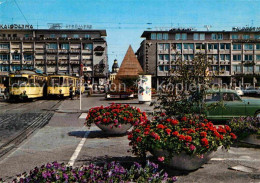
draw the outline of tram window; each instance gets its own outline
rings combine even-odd
[[[64,82],[64,86],[68,86],[68,78],[65,78]]]
[[[60,86],[64,85],[63,84],[63,77],[60,77]]]
[[[59,77],[51,77],[50,82],[49,80],[49,85],[52,86],[59,86]]]
[[[34,77],[33,76],[29,76],[28,80],[29,78],[29,83],[32,87],[34,84]]]
[[[73,79],[69,79],[69,86],[73,85],[71,86],[75,85],[73,84],[73,82],[74,84]]]
[[[14,86],[17,85],[26,85],[28,83],[28,79],[25,77],[18,77],[20,78],[16,77],[18,78],[14,77],[11,77],[10,80],[10,85]]]

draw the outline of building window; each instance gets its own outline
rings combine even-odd
[[[181,34],[180,33],[176,33],[175,36],[175,40],[180,40],[181,38]]]
[[[259,35],[255,35],[254,38],[256,39],[260,39],[260,33]]]
[[[60,44],[60,49],[69,49],[69,44],[67,43],[62,43],[64,44]]]
[[[183,44],[184,45],[184,49],[188,49],[193,50],[194,49],[194,45],[192,44],[185,44],[187,43]]]
[[[169,49],[169,44],[165,44],[161,43],[159,45],[159,50],[163,50],[168,51]]]
[[[241,55],[233,55],[233,61],[241,61]]]
[[[24,55],[24,60],[27,61],[32,61],[33,59],[33,55]]]
[[[194,33],[193,38],[195,40],[199,40],[199,34],[198,33]]]
[[[12,55],[12,59],[16,61],[22,60],[21,59],[21,55],[17,54],[13,54],[15,55]]]
[[[220,66],[220,70],[223,71],[229,71],[230,70],[230,66],[222,66],[224,65]]]
[[[159,54],[159,61],[165,61],[169,62],[169,55],[165,54]]]
[[[63,38],[67,38],[67,34],[62,34],[61,37]]]
[[[93,44],[84,44],[84,49],[89,50],[93,50]]]
[[[55,43],[51,43],[47,44],[47,49],[57,49],[57,44]]]
[[[220,49],[225,50],[229,50],[230,48],[230,44],[221,43],[220,45]]]
[[[202,33],[200,35],[200,40],[205,40],[205,35],[206,34]]]
[[[255,70],[256,72],[260,72],[260,65],[256,65]]]
[[[21,69],[21,67],[19,66],[12,66],[12,71],[22,70]]]
[[[185,61],[188,60],[193,60],[194,59],[194,55],[190,54],[184,54],[183,56]]]
[[[233,39],[238,39],[238,35],[236,34],[232,34],[231,37]]]
[[[252,61],[253,59],[253,55],[245,55],[245,61]]]
[[[156,33],[151,33],[151,40],[156,40]]]
[[[253,50],[253,44],[245,44],[244,47],[245,50]]]
[[[204,50],[205,49],[205,45],[206,44],[196,43],[196,49],[198,50],[202,50],[200,49]]]
[[[250,35],[243,35],[243,39],[250,39]]]
[[[55,38],[57,36],[54,34],[50,34],[50,38]]]
[[[241,72],[241,66],[237,65],[233,65],[233,72]]]
[[[182,40],[187,40],[187,34],[186,33],[182,33]]]
[[[260,61],[260,55],[256,55],[256,61]]]
[[[241,50],[241,44],[233,44],[233,50]]]
[[[157,33],[157,40],[162,40],[162,33]]]
[[[230,55],[226,55],[222,54],[220,56],[220,60],[223,61],[230,61]]]
[[[79,38],[79,35],[78,34],[74,34],[73,37],[74,38]]]
[[[159,71],[164,71],[164,66],[163,65],[159,65],[158,69],[159,67]]]
[[[260,44],[258,44],[260,43],[256,44],[256,50],[260,50]]]
[[[181,50],[182,48],[182,44],[178,43],[177,45],[176,43],[176,48],[177,50]]]
[[[89,34],[85,34],[85,38],[89,39],[90,38],[91,38]]]
[[[223,40],[223,34],[221,33],[218,34],[214,33],[211,35],[211,39],[214,40]]]
[[[244,71],[247,72],[253,72],[253,66],[244,66]]]
[[[9,44],[0,44],[0,49],[9,49]]]
[[[214,61],[218,61],[218,55],[213,55],[213,59]]]
[[[24,37],[27,38],[29,37],[29,34],[24,34]]]
[[[165,71],[169,71],[169,66],[167,64],[165,67]]]
[[[168,40],[168,33],[163,33],[163,40]]]
[[[9,55],[5,54],[1,54],[3,55],[0,55],[0,60],[3,61],[8,61],[9,59]]]

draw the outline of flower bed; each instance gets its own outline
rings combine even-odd
[[[89,183],[93,183],[100,182],[98,183],[111,182],[116,182],[120,183],[129,182],[154,182],[158,183],[165,182],[176,182],[176,177],[169,178],[167,174],[159,170],[157,165],[151,162],[147,162],[146,166],[143,169],[140,164],[136,163],[133,164],[129,170],[125,168],[118,163],[112,162],[103,166],[98,166],[91,164],[87,166],[83,166],[76,168],[69,167],[64,164],[60,164],[56,162],[51,163],[53,164],[47,164],[40,167],[36,167],[28,173],[24,173],[13,180],[13,182],[22,183],[48,182],[74,182]],[[0,179],[0,183],[4,181]]]
[[[229,124],[232,129],[232,131],[238,135],[238,139],[240,140],[245,138],[252,134],[255,134],[260,135],[260,118],[246,117],[241,117],[239,118],[233,118],[229,123]]]
[[[88,115],[86,118],[86,122],[85,124],[90,127],[92,123],[105,125],[110,127],[111,128],[116,127],[120,128],[122,124],[126,124],[137,125],[141,122],[147,119],[146,114],[139,109],[126,104],[127,105],[115,104],[113,103],[109,106],[103,107],[103,106],[91,108],[89,111]]]
[[[175,155],[183,153],[193,156],[193,155],[201,157],[208,152],[217,150],[219,146],[223,146],[227,149],[231,143],[233,139],[236,139],[236,135],[231,132],[231,128],[226,125],[224,127],[220,126],[218,128],[214,126],[211,122],[204,118],[199,116],[185,116],[179,119],[171,118],[166,116],[164,112],[160,116],[156,116],[152,121],[146,121],[142,122],[139,126],[135,126],[133,130],[129,133],[128,138],[132,147],[132,152],[137,155],[141,156],[145,156],[147,151],[159,150],[163,150],[168,152],[168,156],[164,157],[165,156],[158,157],[159,161],[169,160]]]

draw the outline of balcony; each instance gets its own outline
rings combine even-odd
[[[75,65],[77,65],[81,62],[76,60],[72,60],[71,59],[70,64]]]
[[[230,71],[220,71],[219,74],[221,76],[230,76]]]
[[[92,54],[94,52],[91,50],[84,49],[83,51],[82,49],[82,53],[85,54]]]
[[[59,53],[64,54],[70,53],[69,52],[69,50],[67,49],[59,49]]]
[[[23,52],[33,52],[34,51],[33,48],[25,48],[24,47]]]
[[[19,60],[13,60],[9,63],[14,64],[21,64],[21,61]]]
[[[52,61],[54,60],[50,61],[47,61],[47,65],[56,65],[56,61]]]
[[[59,51],[56,49],[48,49],[47,48],[46,53],[57,53]]]
[[[81,50],[79,49],[70,49],[70,53],[80,53]]]
[[[158,50],[158,54],[169,54],[169,49],[167,50]]]

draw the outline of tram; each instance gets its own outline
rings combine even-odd
[[[46,85],[47,79],[46,75],[39,74],[34,71],[28,70],[21,70],[19,71],[11,72],[9,75],[9,98],[10,100],[21,99],[23,100],[44,97],[44,89]]]
[[[4,98],[5,100],[7,91],[8,83],[8,78],[9,80],[8,74],[2,75],[0,71],[0,97]]]
[[[77,90],[79,90],[80,81],[79,77],[74,76],[62,75],[49,75],[48,78],[47,97],[66,97],[70,96],[70,91],[72,88],[73,92],[73,95],[75,95]],[[81,85],[81,93],[85,92],[84,91],[84,88],[82,83]]]

